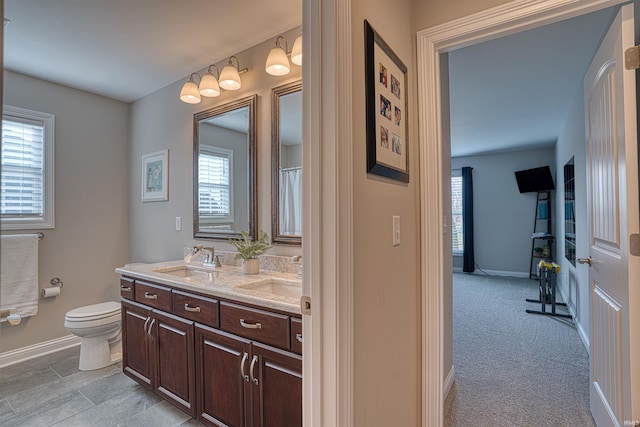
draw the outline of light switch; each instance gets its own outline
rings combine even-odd
[[[400,216],[393,216],[393,246],[399,246],[400,244]]]
[[[176,217],[175,223],[175,227],[176,231],[181,231],[182,226],[182,222],[181,217]]]

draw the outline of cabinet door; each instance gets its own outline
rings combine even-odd
[[[196,416],[195,407],[194,339],[194,322],[155,310],[153,314],[155,320],[151,333],[155,342],[155,367],[155,389],[158,394],[192,416]]]
[[[130,377],[149,389],[153,390],[155,385],[153,381],[153,343],[147,333],[147,328],[150,322],[152,314],[151,309],[140,304],[125,300],[121,300],[122,332],[123,372]]]
[[[200,324],[196,324],[195,332],[196,346],[196,379],[198,402],[198,418],[206,424],[216,426],[251,427],[250,406],[251,384],[248,377],[251,349],[250,341]]]
[[[302,427],[302,356],[257,343],[252,343],[253,354],[250,366],[250,377],[253,388],[253,427]]]

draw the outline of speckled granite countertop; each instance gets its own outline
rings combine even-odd
[[[301,314],[299,297],[286,296],[254,289],[272,283],[282,286],[290,286],[292,291],[301,290],[302,283],[296,274],[267,271],[252,275],[242,274],[240,267],[224,265],[220,268],[215,269],[192,265],[188,268],[193,268],[205,273],[184,277],[180,277],[167,272],[185,267],[185,262],[181,260],[147,264],[129,264],[115,269],[116,273],[126,276],[145,280],[185,290],[189,290],[212,296],[260,306],[295,314]]]

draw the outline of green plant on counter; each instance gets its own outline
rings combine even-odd
[[[266,232],[262,231],[259,232],[258,239],[254,241],[250,235],[246,232],[242,230],[241,237],[235,238],[229,238],[228,241],[235,247],[238,252],[235,257],[237,259],[241,259],[245,260],[254,259],[265,252],[272,247],[269,237]]]

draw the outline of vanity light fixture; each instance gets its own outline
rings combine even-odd
[[[239,61],[236,56],[231,56],[228,61],[228,64],[224,66],[220,74],[219,85],[222,88],[228,90],[237,90],[241,88],[241,82],[239,73],[240,69]],[[237,67],[233,65],[232,60],[235,58],[237,65]]]
[[[271,49],[268,55],[265,67],[265,71],[271,75],[280,76],[288,74],[290,71],[290,66],[286,50],[288,49],[286,38],[282,36],[278,36],[276,39],[276,46]],[[279,42],[284,39],[285,48],[284,50]]]
[[[198,85],[195,83],[194,76],[200,76],[195,72],[190,75],[189,79],[183,86],[180,93],[180,100],[186,103],[195,104],[199,103],[201,100],[200,91],[199,93]]]
[[[291,62],[297,65],[302,65],[302,35],[299,35],[295,40],[292,48],[291,55]]]
[[[213,75],[212,69],[215,69],[218,75],[220,74],[218,69],[216,65],[210,65],[207,72],[203,75],[200,81],[199,87],[199,91],[200,95],[208,97],[216,97],[220,95],[221,91],[218,80],[214,74]]]

